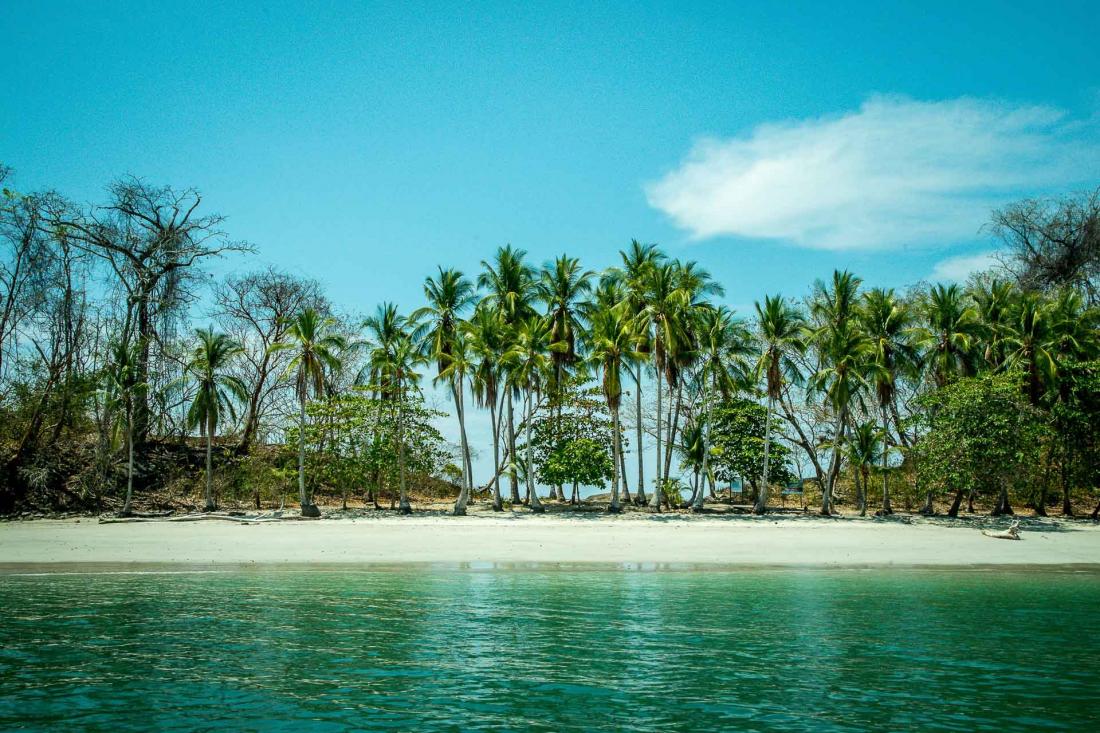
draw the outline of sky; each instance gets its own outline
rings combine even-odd
[[[106,184],[123,174],[202,191],[208,210],[225,214],[230,235],[255,245],[259,255],[217,263],[217,273],[269,265],[317,278],[342,310],[366,313],[385,300],[409,310],[420,305],[423,279],[442,264],[474,274],[497,246],[509,243],[526,250],[536,265],[567,251],[595,270],[611,265],[631,238],[658,243],[673,256],[697,260],[726,286],[725,301],[745,315],[766,292],[800,296],[835,268],[851,268],[869,284],[900,287],[925,279],[960,279],[989,263],[994,242],[983,226],[993,208],[1023,196],[1055,195],[1100,185],[1100,13],[1093,2],[583,3],[63,3],[0,2],[0,161],[15,169],[15,188],[53,188],[82,203],[103,201]]]

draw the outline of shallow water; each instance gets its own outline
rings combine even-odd
[[[482,569],[411,567],[391,570],[260,570],[247,572],[0,576],[0,729],[146,731],[239,730],[334,731],[368,729],[425,730],[928,730],[1095,730],[1100,728],[1100,574],[1052,571],[810,570],[647,571],[614,569]]]

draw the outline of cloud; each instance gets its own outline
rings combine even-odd
[[[973,255],[956,256],[945,259],[936,264],[931,274],[931,280],[938,281],[964,282],[970,274],[989,269],[1000,264],[994,252],[990,251]]]
[[[729,234],[737,237],[780,240],[807,247],[836,250],[898,247],[905,244],[944,243],[974,238],[992,208],[1021,195],[1062,189],[1090,181],[1100,163],[1100,129],[1095,120],[1074,120],[1058,109],[971,98],[927,102],[895,97],[872,97],[855,112],[837,116],[758,126],[745,135],[723,140],[701,139],[680,166],[646,187],[648,202],[697,239]]]

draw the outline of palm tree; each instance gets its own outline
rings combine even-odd
[[[886,446],[881,439],[881,434],[873,421],[866,421],[855,426],[846,447],[846,452],[849,462],[853,469],[857,492],[857,501],[859,508],[860,516],[865,516],[867,501],[866,493],[868,489],[870,469]]]
[[[903,300],[896,298],[892,289],[875,288],[864,294],[859,314],[862,327],[872,342],[873,380],[882,420],[881,431],[883,446],[882,454],[883,487],[881,515],[892,514],[888,483],[887,470],[889,430],[888,425],[888,412],[894,405],[897,392],[897,379],[900,373],[916,371],[919,355],[913,344],[913,320],[912,313]],[[898,427],[899,441],[905,442],[905,436]]]
[[[757,323],[761,352],[756,367],[757,380],[763,375],[767,400],[763,468],[761,484],[754,506],[754,513],[763,514],[766,510],[768,498],[771,425],[775,402],[780,398],[785,381],[798,381],[802,378],[793,357],[806,349],[803,337],[805,322],[799,310],[779,296],[765,296],[764,306],[756,301]]]
[[[601,388],[612,417],[613,439],[613,473],[610,512],[617,513],[621,511],[619,500],[620,466],[622,451],[622,444],[619,413],[621,405],[623,370],[629,372],[631,365],[643,359],[644,355],[638,351],[639,337],[635,328],[635,322],[621,304],[607,307],[592,313],[590,320],[590,330],[589,361],[599,369],[602,374]]]
[[[298,314],[291,322],[282,340],[272,346],[272,350],[292,350],[293,356],[286,370],[295,372],[295,392],[299,402],[299,445],[298,468],[299,497],[302,516],[320,517],[320,511],[311,502],[306,490],[305,475],[305,453],[306,407],[311,395],[316,399],[324,393],[326,370],[334,371],[340,369],[341,361],[338,352],[347,347],[346,339],[335,331],[337,323],[333,318],[324,316],[310,307]]]
[[[399,480],[399,511],[403,514],[410,514],[412,510],[407,495],[405,428],[405,410],[408,392],[412,389],[418,389],[420,376],[416,368],[428,362],[422,350],[416,342],[408,335],[402,335],[395,340],[388,355],[380,365],[380,373],[382,381],[395,397],[397,424],[397,432]]]
[[[846,318],[838,322],[828,325],[815,333],[814,338],[817,343],[820,359],[819,370],[811,377],[810,385],[813,390],[821,392],[836,416],[836,420],[832,443],[832,457],[822,496],[822,515],[832,515],[832,496],[841,463],[847,423],[852,400],[867,384],[864,375],[868,368],[873,348],[872,343],[853,321]]]
[[[988,368],[996,370],[1004,366],[1005,352],[1004,337],[1010,326],[1009,319],[1017,291],[1010,282],[993,278],[988,284],[976,284],[969,292],[980,327],[980,335],[985,343],[983,358]]]
[[[973,374],[973,353],[980,327],[976,311],[966,304],[961,290],[954,284],[946,286],[938,284],[931,288],[921,307],[924,324],[916,330],[917,345],[928,354],[927,363],[937,387],[941,388],[957,376],[967,376]]]
[[[646,302],[645,285],[647,276],[650,270],[664,260],[665,256],[655,244],[643,244],[633,239],[627,251],[620,251],[622,267],[609,273],[611,278],[622,283],[625,307],[629,316],[640,321]],[[633,374],[635,385],[637,480],[636,502],[641,505],[646,505],[644,472],[642,392],[643,364],[640,360],[636,365]],[[638,350],[643,353],[651,353],[651,348],[647,329],[639,329],[638,334],[640,339]],[[658,392],[660,386],[658,377]]]
[[[501,426],[497,413],[504,370],[501,363],[508,341],[508,329],[501,314],[495,308],[478,306],[469,322],[463,324],[468,339],[470,355],[474,362],[472,369],[472,389],[475,401],[479,407],[489,409],[492,432],[494,465],[493,492],[493,511],[503,511],[503,505],[500,489],[501,470],[500,461],[500,436]]]
[[[505,357],[505,361],[509,366],[509,381],[514,389],[523,393],[524,400],[525,455],[527,494],[528,503],[533,512],[540,513],[546,511],[539,499],[534,483],[534,467],[532,455],[531,429],[534,418],[536,396],[541,390],[551,366],[549,356],[552,346],[550,340],[551,326],[547,318],[535,315],[528,318],[520,324],[516,337]],[[553,344],[554,348],[564,348],[564,344]]]
[[[187,414],[187,427],[192,430],[197,426],[206,438],[205,512],[214,511],[216,507],[212,487],[212,444],[219,422],[225,413],[232,420],[236,419],[234,400],[247,401],[247,387],[241,379],[224,371],[234,358],[243,352],[243,347],[225,334],[217,334],[211,329],[196,329],[198,342],[186,367],[186,373],[196,386],[197,390]]]
[[[127,452],[127,485],[124,503],[121,515],[128,516],[131,512],[134,466],[134,429],[135,393],[143,387],[136,381],[140,372],[138,362],[140,350],[138,344],[119,341],[111,347],[111,359],[101,378],[106,398],[106,410],[111,414],[121,413],[123,417]]]
[[[458,332],[451,338],[451,346],[443,361],[445,365],[438,375],[438,379],[448,381],[452,386],[460,428],[460,446],[464,459],[464,481],[459,493],[453,512],[455,516],[465,516],[466,508],[473,485],[470,477],[471,467],[468,441],[465,426],[465,378],[476,367],[469,350],[467,339],[463,332]]]
[[[561,349],[551,353],[552,369],[550,386],[552,394],[559,397],[568,371],[578,359],[577,346],[579,337],[583,337],[583,324],[580,319],[580,299],[591,291],[591,283],[594,273],[582,269],[578,258],[563,255],[544,267],[535,286],[535,297],[546,305],[551,325],[550,342],[563,344]],[[563,500],[562,486],[554,486],[553,490],[555,499]],[[559,403],[557,408],[555,430],[560,430],[560,416],[561,408]]]
[[[709,475],[710,433],[712,421],[709,413],[715,401],[715,391],[723,400],[748,383],[748,365],[747,358],[751,350],[749,333],[742,322],[734,317],[733,312],[724,306],[697,308],[698,356],[697,377],[701,386],[702,404],[701,417],[696,422],[702,449],[700,468],[705,482]],[[705,492],[700,487],[694,494],[691,508],[695,511],[701,510],[704,505]],[[683,442],[688,443],[686,432]]]
[[[507,246],[498,249],[492,262],[482,261],[483,272],[478,276],[478,286],[488,292],[484,302],[495,308],[502,318],[510,335],[514,335],[521,323],[535,314],[533,305],[535,274],[533,269],[524,262],[525,251]],[[513,387],[505,391],[508,428],[509,453],[514,464],[516,456],[513,399],[517,390]],[[512,503],[520,503],[517,473],[513,469],[510,474]]]
[[[652,354],[657,387],[656,422],[657,478],[651,507],[659,513],[663,496],[662,466],[664,462],[664,453],[662,449],[662,432],[663,382],[676,375],[674,362],[669,357],[681,352],[681,346],[687,339],[683,314],[688,304],[686,293],[678,287],[676,266],[672,263],[661,262],[650,267],[642,273],[642,291],[643,305],[636,318],[638,330],[646,334],[652,344]]]
[[[463,486],[467,496],[473,485],[470,455],[466,434],[464,407],[464,381],[466,362],[464,353],[456,360],[452,358],[458,343],[462,313],[476,301],[474,284],[459,271],[440,267],[438,279],[429,277],[425,280],[424,291],[429,304],[412,313],[410,321],[417,325],[413,333],[414,339],[421,343],[425,352],[436,364],[438,377],[443,378],[445,370],[455,404],[459,424],[463,466]]]
[[[1025,373],[1027,394],[1031,404],[1037,406],[1046,390],[1053,387],[1057,374],[1057,349],[1060,344],[1060,336],[1055,326],[1055,304],[1045,300],[1038,294],[1029,292],[1022,295],[1012,309],[1011,322],[1004,339],[1006,350],[1005,365],[1019,368]]]

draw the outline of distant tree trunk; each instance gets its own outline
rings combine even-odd
[[[525,437],[526,479],[530,509],[536,513],[543,513],[545,509],[538,497],[534,481],[534,468],[532,460],[531,435],[531,424],[533,420],[533,410],[532,393],[529,389],[526,396],[527,404],[527,411],[525,423]]]
[[[660,512],[663,490],[661,475],[661,467],[663,459],[662,442],[662,408],[663,378],[659,368],[656,371],[656,391],[657,395],[656,412],[656,452],[657,460],[655,466],[656,477],[654,491],[650,505],[656,512]]]
[[[1002,482],[997,502],[990,516],[1011,515],[1015,515],[1010,505],[1007,485]]]
[[[883,487],[881,514],[885,516],[893,513],[891,506],[887,471],[888,467],[888,417],[886,405],[882,405],[883,431],[883,453],[882,457]]]
[[[1069,482],[1067,476],[1066,460],[1063,459],[1060,472],[1061,478],[1063,505],[1062,510],[1063,516],[1070,517],[1074,516],[1070,493]]]
[[[134,449],[134,437],[132,407],[128,403],[127,408],[127,451],[128,455],[127,462],[127,484],[126,495],[122,515],[127,517],[131,512],[131,507],[133,487]]]
[[[959,511],[963,497],[964,490],[960,488],[956,491],[956,495],[948,512],[948,516],[954,518],[958,516]]]
[[[521,502],[518,489],[518,477],[514,468],[517,458],[515,439],[514,420],[513,403],[511,390],[509,388],[507,397],[508,439],[511,460],[513,464],[513,469],[510,473],[511,503],[518,506]]]
[[[619,449],[619,458],[618,463],[620,470],[619,476],[622,487],[622,501],[626,504],[632,504],[632,497],[628,486],[626,465],[624,452],[622,449],[622,437],[620,433],[616,433]]]
[[[703,449],[703,455],[701,465],[701,472],[704,477],[708,474],[710,446],[710,434],[711,418],[709,413],[713,391],[710,384],[705,382],[708,388],[704,395],[704,404],[708,412],[704,419],[702,435]],[[695,493],[692,504],[692,511],[699,511],[704,508],[705,496],[705,486],[699,482],[699,471],[697,469]]]
[[[491,396],[489,407],[493,433],[493,451],[494,467],[493,490],[493,500],[492,507],[493,511],[503,511],[502,497],[500,491],[500,465],[499,442],[499,426],[496,419],[496,394]]]
[[[306,487],[304,471],[305,455],[306,408],[306,401],[304,395],[299,399],[300,407],[298,472],[299,495],[301,512],[303,516],[310,516],[310,502],[306,492]]]
[[[774,409],[774,398],[769,394],[767,405],[764,447],[763,468],[761,482],[761,486],[757,500],[753,510],[755,514],[761,515],[765,513],[768,499],[769,477],[769,466],[772,416]]]
[[[866,466],[861,466],[858,473],[862,477],[858,489],[859,498],[858,502],[861,517],[866,516],[867,500],[867,492],[869,489],[869,468]]]
[[[404,397],[403,386],[399,385],[397,430],[398,440],[399,475],[400,489],[399,510],[401,514],[411,514],[411,506],[408,500],[405,464],[404,415]]]
[[[212,483],[212,444],[214,429],[214,422],[212,416],[208,418],[206,431],[206,461],[205,504],[204,511],[210,512],[216,510],[216,505],[214,501]]]
[[[456,402],[456,409],[460,426],[460,440],[464,463],[463,482],[453,512],[454,516],[465,516],[471,488],[469,455],[464,418],[464,391],[460,383],[455,385],[454,394]]]
[[[821,514],[827,516],[833,514],[833,494],[842,459],[842,449],[847,408],[839,410],[837,422],[831,464],[826,479],[826,483],[823,489]]]
[[[638,504],[644,506],[647,502],[646,494],[644,488],[644,464],[642,410],[642,398],[641,394],[642,384],[642,366],[639,362],[636,369],[636,388],[635,392],[636,414],[636,446],[638,477],[636,495],[635,499]]]
[[[619,486],[621,450],[621,440],[620,431],[619,412],[618,408],[611,409],[613,425],[613,472],[612,481],[611,502],[609,508],[609,512],[614,513],[619,513],[621,509],[619,502]]]
[[[675,391],[676,395],[675,406],[671,418],[669,429],[663,475],[666,482],[671,474],[671,466],[679,420],[682,407],[682,392],[683,380],[678,380]],[[670,400],[672,396],[672,389],[670,385]]]

